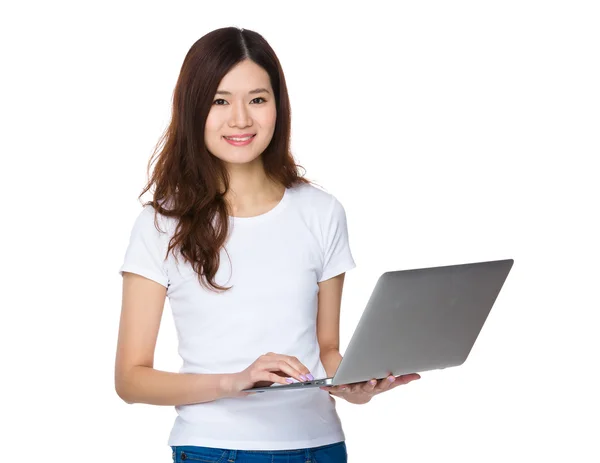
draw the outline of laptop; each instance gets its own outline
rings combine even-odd
[[[384,272],[379,278],[345,352],[341,362],[333,377],[316,379],[309,381],[250,388],[244,392],[263,392],[285,390],[294,390],[333,385],[349,384],[387,377],[390,373],[396,376],[458,366],[465,362],[514,263],[513,259],[490,261],[435,267]]]

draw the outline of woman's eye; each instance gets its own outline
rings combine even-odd
[[[212,103],[215,105],[223,105],[226,103],[228,103],[223,99],[217,99]],[[258,100],[262,100],[259,104],[267,101],[265,99],[261,97],[258,97],[252,100],[253,101]],[[224,103],[221,103],[222,102]]]

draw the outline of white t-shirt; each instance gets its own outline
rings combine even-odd
[[[138,273],[165,286],[179,339],[179,353],[183,361],[181,373],[235,373],[243,370],[265,353],[272,352],[295,356],[307,367],[316,379],[328,377],[321,362],[316,329],[319,283],[356,267],[349,246],[346,216],[343,206],[333,195],[309,184],[287,188],[279,205],[262,215],[244,218],[229,217],[231,227],[216,277],[216,283],[234,288],[222,293],[212,292],[201,286],[190,264],[179,255],[177,264],[171,253],[164,261],[169,240],[175,230],[175,219],[159,216],[160,234],[154,226],[154,208],[146,205],[135,221],[121,271]],[[333,396],[317,387],[303,390],[276,391],[237,398],[225,398],[209,402],[175,407],[178,414],[168,441],[170,446],[191,445],[242,450],[280,450],[315,447],[345,440]]]

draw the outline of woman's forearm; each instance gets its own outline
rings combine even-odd
[[[326,371],[328,377],[333,377],[342,360],[342,356],[338,349],[330,349],[326,351],[322,351],[320,355],[321,361]]]
[[[138,366],[131,368],[128,372],[116,377],[115,386],[117,394],[127,403],[140,403],[171,406],[192,404],[213,401],[227,396],[227,386],[231,375],[223,374],[207,374],[175,373],[157,370],[146,366]]]

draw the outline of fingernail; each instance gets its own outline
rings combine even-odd
[[[314,379],[313,375],[309,373],[310,374],[306,375],[309,381],[310,379],[310,381],[314,380]]]
[[[377,382],[376,380],[371,380],[370,383],[371,385],[375,385]]]
[[[285,381],[289,383],[293,383],[293,379],[291,378],[286,378]]]
[[[307,377],[303,375],[300,375],[300,377],[302,380],[303,381],[307,381]]]
[[[394,382],[395,381],[395,377],[391,376],[389,378],[388,376],[388,380],[391,382]]]

